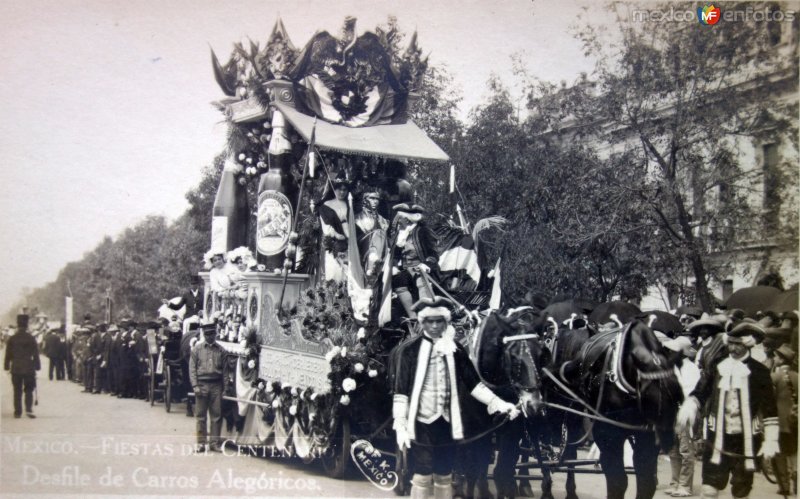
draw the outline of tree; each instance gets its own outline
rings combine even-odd
[[[614,3],[609,6],[619,14],[617,43],[604,39],[598,27],[589,25],[578,33],[588,55],[598,61],[593,76],[566,90],[537,82],[531,86],[533,113],[547,117],[549,131],[584,141],[598,152],[605,151],[610,161],[640,183],[627,183],[626,194],[647,210],[642,215],[657,224],[663,253],[675,255],[693,278],[697,301],[708,311],[713,307],[708,282],[728,264],[712,256],[748,238],[761,238],[779,229],[797,235],[796,209],[767,212],[752,203],[752,186],[775,181],[742,159],[754,139],[762,143],[786,143],[797,157],[797,100],[784,104],[776,96],[797,91],[797,62],[796,41],[787,46],[778,42],[775,22],[721,22],[711,27],[664,19],[636,22],[630,16],[631,4]],[[695,3],[647,4],[641,11],[695,10]],[[791,193],[776,189],[777,205],[790,200]],[[747,4],[725,3],[725,11],[746,10]]]

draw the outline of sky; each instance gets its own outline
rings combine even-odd
[[[80,259],[106,236],[114,237],[149,215],[162,215],[173,221],[188,207],[184,194],[199,182],[202,170],[225,146],[225,126],[221,115],[210,103],[224,96],[213,79],[208,48],[212,47],[225,62],[234,43],[250,38],[263,44],[280,15],[295,46],[302,47],[318,29],[337,34],[346,15],[356,16],[358,33],[367,32],[394,14],[404,32],[418,31],[418,42],[434,64],[446,64],[464,98],[461,109],[463,117],[486,96],[486,80],[493,74],[511,84],[511,56],[517,53],[531,74],[554,82],[575,80],[582,71],[590,72],[594,63],[585,59],[569,30],[580,23],[579,14],[597,19],[609,15],[588,2],[545,0],[446,0],[360,1],[352,0],[236,1],[198,0],[184,1],[31,0],[0,4],[0,154],[0,257],[6,266],[0,290],[0,312],[13,305],[26,288],[36,288],[54,280],[66,263]]]

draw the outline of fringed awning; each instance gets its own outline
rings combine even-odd
[[[438,146],[416,125],[411,120],[403,124],[391,124],[357,128],[336,125],[317,119],[315,138],[315,143],[318,148],[325,150],[332,150],[349,154],[356,154],[399,159],[415,159],[445,162],[449,160],[449,156]],[[306,141],[310,140],[312,129],[314,125],[314,118],[304,114],[285,104],[276,101],[275,107],[281,111],[294,128]]]

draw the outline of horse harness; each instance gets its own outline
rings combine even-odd
[[[608,330],[594,337],[582,348],[580,356],[581,366],[581,379],[585,384],[592,372],[586,366],[592,366],[602,358],[602,368],[600,372],[599,391],[595,407],[591,406],[548,370],[544,369],[545,374],[570,398],[584,407],[588,412],[577,410],[557,404],[545,403],[549,406],[561,410],[574,413],[615,426],[636,431],[654,431],[653,425],[638,426],[625,423],[605,417],[600,413],[606,381],[613,383],[623,393],[636,399],[639,412],[642,412],[642,392],[649,383],[667,378],[673,374],[673,370],[663,369],[653,372],[644,372],[637,368],[637,378],[635,388],[625,377],[622,368],[623,354],[622,349],[633,324],[629,324],[625,327]],[[657,366],[661,365],[660,359],[653,354],[653,363]],[[563,365],[561,375],[563,380]]]

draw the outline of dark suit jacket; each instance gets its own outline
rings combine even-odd
[[[186,312],[185,317],[190,317],[199,313],[203,308],[204,289],[200,287],[197,294],[197,298],[195,298],[190,290],[186,290],[182,297],[186,307]]]
[[[38,347],[35,338],[26,331],[18,332],[9,339],[6,348],[4,363],[4,370],[10,370],[12,374],[25,375],[32,375],[41,368]]]

